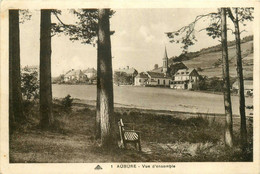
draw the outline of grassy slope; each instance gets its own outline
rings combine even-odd
[[[250,143],[250,147],[247,155],[242,155],[237,144],[239,129],[239,119],[234,119],[235,146],[233,150],[225,149],[223,141],[223,130],[224,117],[185,117],[181,114],[172,112],[171,116],[159,114],[154,111],[150,112],[138,109],[116,108],[116,119],[123,118],[124,122],[130,122],[134,123],[137,130],[141,131],[142,141],[142,152],[136,151],[132,145],[127,150],[123,149],[114,149],[111,151],[103,150],[98,146],[98,142],[94,140],[95,106],[90,106],[77,104],[73,106],[73,110],[69,112],[65,112],[61,106],[56,104],[54,107],[55,125],[55,129],[43,131],[38,129],[37,126],[39,119],[37,106],[33,106],[28,115],[31,119],[29,125],[21,127],[12,134],[10,140],[10,162],[18,163],[33,162],[72,162],[76,163],[81,162],[125,162],[182,161],[252,161],[252,143]],[[252,142],[252,122],[248,120],[248,124],[249,141]]]
[[[221,77],[222,75],[222,70],[221,65],[217,67],[213,67],[213,64],[219,59],[221,59],[221,51],[216,51],[218,52],[213,52],[202,54],[190,60],[183,61],[184,64],[190,68],[197,68],[199,67],[203,69],[203,71],[198,73],[202,74],[200,75],[205,75],[209,77],[218,76],[216,77]],[[247,77],[252,77],[253,75],[253,53],[250,53],[252,49],[253,45],[253,41],[242,43],[241,46],[243,61],[244,76]],[[234,46],[230,46],[228,52],[229,50],[230,68],[230,76],[235,77],[236,77],[236,47]]]

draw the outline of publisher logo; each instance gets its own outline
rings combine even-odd
[[[99,165],[98,165],[93,169],[98,170],[102,170],[102,167]]]

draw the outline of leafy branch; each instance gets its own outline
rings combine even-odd
[[[167,32],[165,33],[170,40],[171,44],[172,43],[174,42],[178,44],[180,43],[184,46],[180,47],[182,48],[184,53],[186,53],[188,49],[188,47],[194,45],[197,40],[195,34],[195,29],[196,25],[200,20],[205,19],[209,19],[210,21],[209,25],[205,28],[199,30],[199,33],[200,32],[204,30],[206,31],[208,36],[212,37],[213,39],[220,38],[221,36],[221,28],[220,23],[221,19],[220,14],[220,9],[215,13],[210,13],[202,15],[198,15],[193,22],[183,27],[182,27],[176,31],[171,32]],[[236,16],[235,18],[234,16],[231,9],[229,8],[227,8],[228,15],[229,17],[233,22],[237,20],[245,26],[244,22],[247,21],[251,21],[254,19],[253,14],[252,16],[254,8],[248,7],[250,8],[231,8],[236,11],[235,12]],[[234,31],[230,28],[227,29],[230,30],[234,35]],[[243,30],[239,33],[245,32],[245,30]]]
[[[219,13],[207,13],[209,14],[200,15],[195,18],[194,21],[187,25],[181,28],[176,31],[171,32],[167,32],[165,33],[170,40],[171,43],[175,42],[177,43],[181,43],[184,45],[180,48],[183,48],[184,52],[186,52],[189,46],[194,45],[194,44],[197,40],[195,34],[195,27],[198,21],[199,21],[204,18],[210,18],[212,19],[219,18]],[[212,21],[212,27],[208,27],[205,29],[209,31],[207,32],[213,32],[214,26],[215,24],[216,26],[216,21],[214,24]]]
[[[71,41],[79,41],[83,44],[91,44],[95,47],[97,37],[98,25],[98,10],[96,9],[73,9],[69,11],[77,18],[75,24],[66,24],[60,19],[59,15],[61,15],[61,11],[54,10],[53,13],[54,15],[57,19],[59,23],[55,23],[52,27],[53,35],[61,33],[68,36]],[[113,14],[114,15],[115,11],[111,10],[109,15],[111,18]],[[112,34],[115,32],[113,31],[110,33]]]

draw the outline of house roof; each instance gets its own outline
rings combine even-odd
[[[185,67],[187,67],[181,62],[174,62],[168,65],[170,71],[172,68],[176,68],[180,66],[181,65]],[[159,73],[163,72],[163,67],[161,67],[151,70],[151,72],[161,72]]]
[[[169,77],[165,77],[165,74],[164,73],[160,73],[148,71],[146,73],[152,78],[171,78]]]
[[[244,89],[253,89],[253,80],[244,80]],[[238,80],[237,80],[233,83],[232,87],[233,85],[233,89],[234,88],[238,89]]]
[[[163,78],[164,76],[164,74],[163,73],[159,73],[155,72],[147,71],[147,74],[152,78]]]
[[[138,71],[135,70],[137,69],[131,68],[124,68],[122,69],[117,69],[113,71],[118,72],[124,72],[128,74],[133,74]]]
[[[155,72],[159,73],[163,72],[163,68],[161,67],[154,69],[149,72]]]
[[[175,76],[190,75],[194,70],[196,71],[194,68],[189,68],[191,69],[179,69],[175,74]]]
[[[138,74],[136,77],[137,78],[149,78],[148,75],[143,72],[139,73]]]
[[[70,70],[64,75],[67,76],[72,76],[83,75],[82,71],[80,70]]]
[[[82,71],[84,73],[96,73],[97,71],[93,68],[88,68]]]

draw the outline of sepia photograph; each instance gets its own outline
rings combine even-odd
[[[255,168],[247,173],[259,173],[258,163],[259,137],[259,117],[259,91],[259,53],[259,37],[259,29],[255,28],[259,22],[258,9],[252,4],[237,6],[185,7],[161,6],[143,8],[119,7],[86,8],[86,6],[53,8],[28,8],[24,5],[1,7],[1,18],[5,13],[6,22],[1,22],[1,28],[5,25],[5,36],[1,30],[1,36],[7,39],[4,43],[1,38],[1,62],[1,79],[1,93],[7,97],[1,98],[1,108],[6,114],[1,113],[1,125],[5,125],[5,141],[1,147],[7,147],[7,153],[1,149],[1,157],[7,165],[26,164],[38,165],[45,164],[51,165],[67,163],[91,164],[90,172],[104,171],[114,173],[124,169],[132,172],[138,169],[159,169],[172,174],[178,165],[195,163],[204,164],[234,164],[233,162],[245,162]],[[225,173],[232,173],[228,169]],[[2,52],[4,47],[6,54]],[[7,74],[3,75],[4,69]]]

